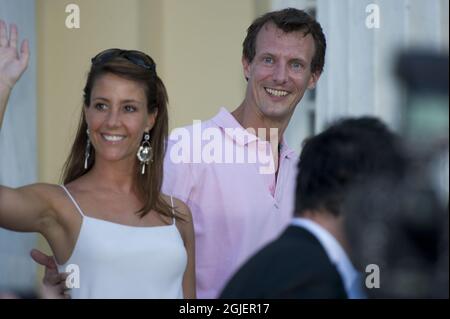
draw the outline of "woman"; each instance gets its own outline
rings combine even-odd
[[[0,227],[23,232],[39,232],[47,239],[61,271],[75,268],[73,283],[80,285],[71,292],[72,298],[195,298],[194,249],[194,235],[191,215],[187,206],[179,200],[161,194],[163,163],[168,127],[166,89],[156,73],[154,61],[142,52],[116,49],[109,49],[94,56],[84,91],[84,102],[78,131],[63,173],[64,185],[36,184],[14,189],[0,186]],[[17,30],[12,24],[8,40],[5,23],[0,20],[0,129],[10,91],[26,68],[29,54],[27,41],[22,42],[21,53],[16,54]]]

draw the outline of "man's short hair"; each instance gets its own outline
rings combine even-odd
[[[313,17],[304,11],[293,8],[288,8],[279,11],[275,11],[267,13],[256,19],[247,30],[247,35],[243,43],[243,54],[246,60],[250,63],[253,61],[256,53],[256,42],[257,36],[262,27],[268,23],[272,23],[278,28],[287,33],[301,31],[306,35],[311,34],[314,40],[315,46],[315,53],[311,63],[311,72],[317,72],[322,73],[325,61],[326,44],[326,40],[320,25]]]
[[[305,144],[301,153],[298,168],[295,209],[296,215],[300,216],[307,210],[319,211],[323,210],[337,216],[341,214],[341,206],[348,189],[354,184],[370,178],[370,177],[383,175],[390,178],[402,178],[406,171],[408,161],[406,154],[400,144],[399,138],[393,133],[379,120],[373,117],[361,117],[363,118],[341,120],[333,125],[323,132],[309,139]]]

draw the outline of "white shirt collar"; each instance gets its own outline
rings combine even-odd
[[[297,217],[292,220],[292,225],[302,227],[306,229],[314,235],[322,245],[331,261],[336,267],[343,281],[345,289],[349,298],[362,298],[361,291],[356,287],[358,286],[355,281],[359,280],[360,275],[354,267],[343,248],[332,234],[331,234],[324,228],[317,223],[309,219]]]

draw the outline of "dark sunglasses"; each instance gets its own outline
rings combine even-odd
[[[101,52],[91,59],[92,65],[100,65],[105,63],[109,61],[114,58],[119,57],[126,59],[132,63],[139,66],[150,70],[154,72],[156,67],[155,63],[151,57],[144,53],[139,51],[133,50],[125,50],[119,49],[113,48],[115,49],[109,49]]]

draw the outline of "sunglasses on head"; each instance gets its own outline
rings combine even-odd
[[[110,49],[98,53],[95,57],[91,59],[92,65],[100,65],[105,63],[109,61],[114,58],[119,57],[126,59],[132,63],[141,67],[145,68],[154,72],[156,66],[152,58],[146,54],[142,52],[134,50]]]

